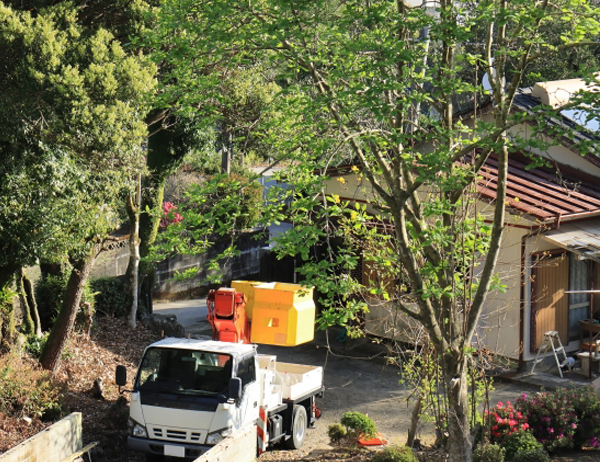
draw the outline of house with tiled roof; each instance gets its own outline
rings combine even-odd
[[[548,125],[559,124],[570,129],[569,136],[553,140],[550,148],[534,152],[511,153],[509,159],[507,203],[508,213],[497,271],[507,291],[490,293],[476,335],[477,346],[519,361],[524,368],[533,361],[546,331],[557,331],[567,352],[574,352],[598,329],[586,321],[596,315],[600,320],[600,158],[592,152],[582,153],[578,148],[582,143],[593,146],[600,138],[596,120],[587,120],[585,110],[563,112],[548,121]],[[541,104],[558,104],[555,97],[574,92],[585,84],[582,80],[539,83],[532,88],[522,90],[515,98],[515,108],[532,112]],[[369,185],[353,169],[346,167],[333,171],[326,192],[339,196],[341,200],[369,203],[374,194]],[[366,317],[366,331],[372,335],[389,337],[391,332],[401,332],[398,313],[387,311],[385,303],[374,303]],[[492,154],[481,171],[476,185],[480,210],[492,212],[498,181],[496,156]],[[532,130],[531,122],[524,122],[509,129],[512,136],[529,136]],[[360,277],[366,284],[370,276],[367,263],[363,263]],[[538,155],[545,162],[533,162]],[[479,117],[486,118],[483,110]]]

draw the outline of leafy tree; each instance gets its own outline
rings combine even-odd
[[[139,265],[139,299],[146,312],[152,312],[152,293],[155,277],[155,264],[149,250],[156,240],[161,216],[166,180],[184,165],[187,169],[203,175],[213,175],[222,171],[246,174],[245,159],[263,161],[269,157],[269,147],[262,142],[267,136],[266,132],[277,115],[269,106],[279,87],[273,82],[266,81],[259,65],[249,65],[232,71],[218,66],[204,71],[219,88],[204,92],[182,87],[169,62],[164,60],[164,48],[171,46],[157,44],[155,49],[147,48],[159,68],[159,97],[154,100],[154,109],[147,118],[150,134],[148,141],[147,164],[148,174],[142,179],[142,199],[140,208]],[[133,252],[127,272],[128,281],[134,280],[135,257]],[[155,15],[147,20],[153,24],[164,19],[162,8],[155,8]],[[132,40],[135,45],[145,45],[140,36],[149,37],[147,29],[145,33],[141,31]],[[135,223],[135,214],[131,205],[128,210],[131,223]]]
[[[316,284],[327,305],[321,320],[325,326],[335,322],[348,322],[359,315],[360,306],[353,297],[361,286],[349,276],[361,254],[384,272],[386,283],[366,289],[424,327],[442,368],[446,419],[439,431],[447,431],[450,461],[470,461],[472,456],[466,374],[473,334],[489,290],[501,289],[495,271],[504,227],[508,157],[511,152],[548,147],[536,137],[540,133],[552,134],[542,114],[514,113],[513,100],[527,69],[535,61],[585,46],[597,46],[599,10],[591,3],[577,0],[546,2],[487,0],[470,4],[445,0],[412,8],[415,2],[359,1],[336,2],[319,0],[292,2],[273,0],[245,2],[165,0],[154,37],[178,87],[192,90],[180,101],[192,109],[200,98],[213,97],[219,87],[217,77],[206,69],[226,65],[233,69],[255,60],[283,73],[277,77],[287,85],[276,102],[281,115],[270,141],[290,163],[284,177],[294,184],[292,206],[285,210],[275,201],[270,220],[293,219],[296,228],[282,237],[280,251],[301,257],[306,263],[301,270],[308,284]],[[358,178],[374,196],[372,204],[346,207],[336,195],[323,196],[328,168],[352,162]],[[498,159],[498,189],[490,225],[477,209],[474,179],[492,152]],[[479,66],[490,74],[493,91],[486,121],[467,122],[456,113],[465,104],[477,113],[483,92],[473,74],[461,71]],[[531,139],[509,138],[506,130],[528,118],[533,124]],[[547,36],[552,24],[561,24],[567,31],[558,42]],[[597,96],[589,94],[584,97],[590,105]]]
[[[142,142],[147,133],[144,119],[148,110],[145,98],[154,90],[154,66],[141,56],[129,56],[106,30],[100,28],[89,34],[77,23],[77,11],[67,4],[40,10],[34,16],[30,12],[20,13],[0,4],[0,47],[7,52],[0,57],[0,81],[3,86],[0,104],[0,119],[5,129],[0,136],[1,167],[0,232],[5,252],[0,263],[3,285],[8,284],[16,270],[41,258],[56,260],[67,255],[73,266],[63,306],[42,355],[42,364],[49,369],[55,369],[64,344],[73,324],[89,269],[107,234],[121,223],[119,207],[136,174],[142,167]]]

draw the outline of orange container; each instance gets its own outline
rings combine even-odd
[[[313,288],[303,287],[297,284],[277,283],[267,283],[253,286],[254,292],[254,302],[252,310],[251,342],[255,343],[282,346],[294,346],[312,341],[314,337],[315,319],[316,310],[313,298]]]

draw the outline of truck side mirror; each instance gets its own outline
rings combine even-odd
[[[237,377],[232,377],[229,382],[228,395],[229,399],[236,401],[240,399],[241,395],[242,386],[242,382],[241,378]]]
[[[121,365],[117,365],[116,368],[116,377],[115,381],[118,386],[122,387],[126,385],[127,381],[127,371],[125,366]]]

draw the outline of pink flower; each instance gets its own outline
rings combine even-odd
[[[183,220],[183,216],[176,212],[177,206],[176,206],[170,202],[163,202],[163,217],[160,221],[160,228],[166,228],[170,224],[179,222]]]

